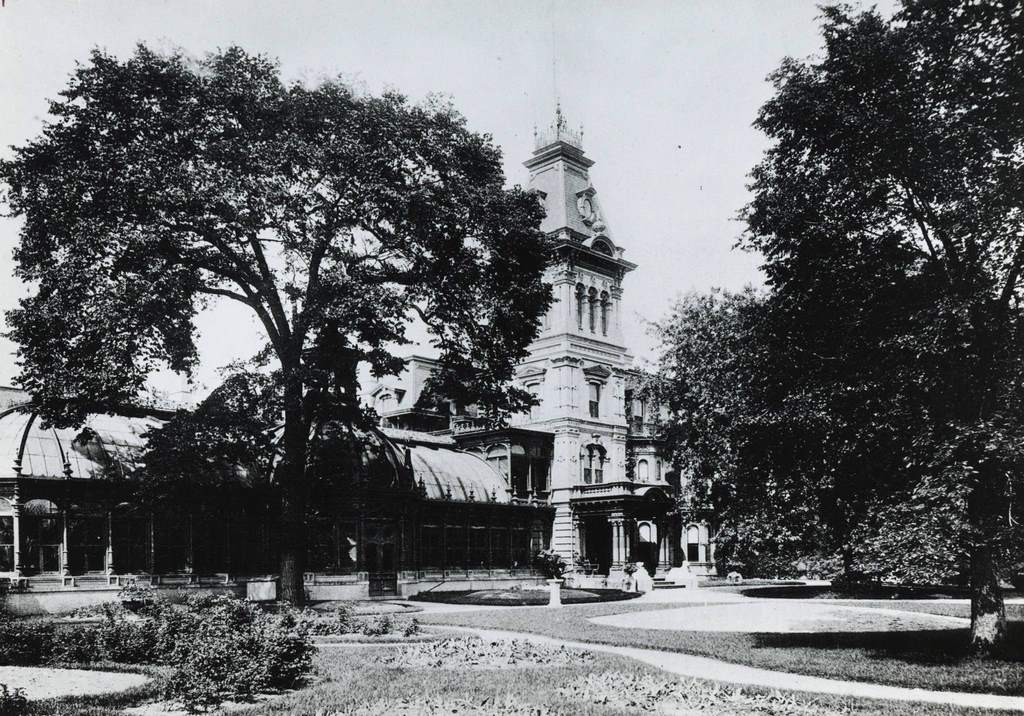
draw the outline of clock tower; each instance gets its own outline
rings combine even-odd
[[[580,574],[588,570],[605,575],[620,573],[626,562],[644,560],[653,568],[670,568],[667,516],[670,490],[659,473],[655,482],[636,484],[631,463],[635,457],[627,447],[631,435],[626,406],[630,384],[636,374],[622,334],[623,281],[637,266],[624,258],[624,248],[613,235],[589,173],[594,162],[584,154],[582,130],[570,130],[559,107],[549,128],[535,133],[535,151],[524,164],[529,171],[529,188],[538,194],[547,212],[541,227],[553,241],[554,258],[547,274],[555,299],[543,321],[541,331],[517,373],[519,384],[541,400],[521,427],[552,434],[553,443],[548,500],[555,509],[550,545]],[[639,548],[642,525],[647,546]]]

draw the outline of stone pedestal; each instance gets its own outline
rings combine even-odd
[[[547,582],[549,586],[549,607],[561,607],[562,605],[560,592],[562,583],[562,579],[549,579]]]

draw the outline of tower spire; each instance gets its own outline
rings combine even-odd
[[[534,129],[535,150],[560,142],[568,144],[580,150],[583,150],[583,129],[582,125],[576,130],[570,129],[561,107],[560,100],[556,102],[554,119],[546,129]]]

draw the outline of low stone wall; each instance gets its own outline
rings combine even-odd
[[[108,587],[73,587],[31,588],[25,591],[12,592],[7,595],[6,608],[12,614],[18,616],[31,616],[49,614],[62,614],[72,612],[80,608],[95,606],[103,603],[116,601],[120,588],[115,586]],[[157,594],[165,593],[170,594],[183,590],[191,592],[224,593],[245,596],[245,583],[233,583],[221,585],[202,584],[165,586],[153,586]]]
[[[17,616],[70,613],[77,609],[116,600],[121,585],[96,583],[90,584],[64,585],[59,582],[34,583],[29,579],[27,590],[10,592],[7,597],[7,610]],[[398,595],[381,598],[404,598],[426,591],[468,591],[511,588],[516,586],[543,585],[544,579],[535,575],[489,574],[482,572],[437,573],[417,577],[412,573],[398,574]],[[277,597],[276,580],[272,577],[240,578],[236,581],[207,579],[191,582],[179,577],[153,578],[153,588],[157,594],[198,593],[224,593],[270,601]],[[311,601],[345,601],[370,599],[369,583],[364,572],[353,575],[316,575],[305,582],[306,597]]]

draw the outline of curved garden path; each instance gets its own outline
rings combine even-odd
[[[564,640],[526,633],[463,627],[446,626],[445,628],[474,633],[484,638],[497,640],[518,639],[558,646],[617,654],[635,659],[676,675],[750,686],[864,698],[982,708],[1024,712],[1024,697],[960,692],[939,691],[836,680],[769,670],[741,665],[710,658],[668,651]]]

